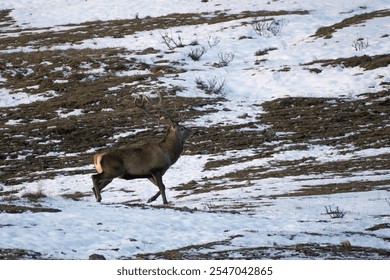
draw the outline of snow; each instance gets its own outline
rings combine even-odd
[[[56,93],[55,93],[51,91],[40,94],[32,95],[27,94],[29,93],[21,92],[11,92],[7,89],[3,88],[0,88],[0,94],[1,98],[0,103],[0,107],[12,107],[17,106],[21,104],[26,104],[39,101],[43,101],[47,100],[56,96]]]
[[[187,195],[192,191],[166,190],[172,207],[198,209],[193,211],[179,211],[173,208],[157,208],[159,199],[153,205],[139,206],[157,191],[147,180],[128,181],[114,180],[103,194],[103,204],[96,203],[91,190],[92,183],[89,175],[58,175],[53,178],[20,184],[11,188],[19,190],[21,204],[29,203],[22,194],[41,190],[47,197],[40,203],[42,207],[51,207],[62,211],[57,213],[38,213],[26,212],[19,215],[0,213],[0,248],[21,248],[41,252],[46,257],[58,259],[87,259],[92,253],[100,253],[111,259],[133,256],[139,253],[154,253],[186,246],[232,239],[226,244],[215,248],[226,249],[306,243],[337,244],[347,239],[354,245],[390,249],[390,243],[383,238],[390,235],[390,229],[380,229],[374,234],[357,234],[376,224],[389,223],[389,185],[375,191],[299,197],[261,198],[266,196],[290,193],[308,185],[312,186],[330,183],[358,182],[389,178],[390,170],[354,172],[347,178],[329,174],[291,176],[282,178],[251,179],[241,182],[220,179],[230,172],[257,167],[283,169],[272,164],[312,157],[322,163],[339,161],[360,157],[376,157],[390,154],[390,147],[341,152],[333,147],[313,144],[305,150],[280,151],[269,157],[230,164],[214,170],[204,170],[207,161],[254,155],[260,151],[251,149],[215,155],[185,155],[164,175],[165,185],[174,187],[196,180],[203,191],[207,187],[200,178],[210,178],[215,185],[232,186],[221,190],[206,191]],[[331,39],[309,38],[319,27],[329,25],[356,14],[390,8],[389,1],[289,1],[259,1],[255,0],[202,2],[198,0],[181,1],[177,0],[164,1],[90,0],[86,1],[72,0],[1,0],[0,9],[12,9],[11,15],[22,28],[49,28],[54,30],[68,28],[66,24],[79,24],[87,21],[153,17],[176,13],[195,13],[225,10],[229,13],[251,10],[307,10],[311,13],[305,16],[295,15],[283,16],[284,24],[282,34],[266,38],[258,38],[251,25],[242,25],[240,21],[209,25],[176,27],[170,31],[175,35],[179,29],[187,42],[195,38],[208,50],[199,62],[188,62],[188,47],[165,54],[172,62],[187,59],[186,71],[177,77],[165,76],[160,82],[187,88],[180,94],[186,97],[202,95],[195,87],[194,79],[215,77],[227,82],[226,100],[219,103],[217,112],[192,120],[189,124],[195,126],[237,124],[249,123],[262,108],[252,105],[283,97],[336,97],[356,99],[360,93],[377,92],[384,88],[383,83],[390,83],[390,66],[368,71],[360,68],[324,67],[321,73],[310,73],[303,64],[316,60],[388,53],[390,44],[388,39],[382,37],[390,28],[390,21],[386,17],[378,18],[340,30]],[[153,30],[119,38],[96,38],[84,41],[76,46],[64,44],[52,49],[123,47],[129,50],[144,50],[145,46],[160,49],[165,48],[160,39],[162,30]],[[23,92],[14,92],[4,87],[5,78],[0,74],[0,108],[44,101],[56,95],[52,92],[31,96]],[[235,53],[234,60],[226,67],[219,68],[211,67],[221,52]],[[324,206],[341,206],[346,213],[344,219],[329,219]],[[241,213],[210,211],[216,209],[232,210],[244,200],[248,206],[253,204],[255,210]],[[271,57],[267,55],[257,58],[254,53],[271,47],[277,49],[272,52],[272,58],[260,63],[258,67],[253,66],[256,60]],[[369,45],[365,50],[356,51],[351,43],[359,37],[367,38]],[[62,195],[89,191],[90,195],[77,201],[66,199]],[[67,112],[58,111],[59,119],[84,114],[82,109]],[[115,139],[135,135],[143,129],[113,135]],[[211,47],[207,43],[211,35],[221,41],[218,45]],[[141,71],[131,71],[120,74],[126,76],[145,73]],[[86,73],[99,73],[103,69],[91,70],[85,65]],[[9,120],[5,125],[16,125],[23,120]],[[154,60],[154,56],[142,55],[144,61]],[[92,170],[92,165],[73,170]],[[290,72],[279,71],[286,66],[291,67]],[[248,118],[238,118],[244,111],[248,114]],[[238,40],[243,35],[257,38]],[[135,202],[137,206],[127,206],[127,202]],[[68,156],[61,153],[52,156]],[[67,80],[56,80],[57,84]]]
[[[338,244],[347,238],[354,245],[388,248],[388,242],[375,236],[362,236],[353,234],[372,226],[372,217],[383,215],[386,205],[382,198],[386,195],[386,191],[376,191],[364,193],[341,194],[314,199],[309,197],[299,199],[283,198],[276,204],[264,208],[261,213],[254,215],[200,212],[180,212],[170,209],[157,210],[149,207],[129,207],[113,204],[97,204],[91,197],[82,202],[61,199],[58,195],[66,193],[68,186],[74,186],[71,191],[83,191],[90,181],[83,176],[73,176],[41,181],[39,186],[49,198],[45,202],[45,206],[61,209],[61,213],[23,213],[15,220],[15,214],[1,214],[1,224],[6,226],[1,229],[1,247],[22,248],[44,252],[53,258],[86,259],[91,254],[99,252],[110,258],[117,258],[129,256],[139,253],[157,252],[187,246],[193,244],[200,244],[227,239],[237,235],[244,235],[234,239],[230,248],[281,245],[289,245],[308,242],[321,243],[326,239],[327,243]],[[348,205],[346,219],[327,221],[324,205]],[[116,199],[128,197],[129,193],[114,198],[114,191],[104,193],[106,201],[114,202]],[[287,182],[279,182],[279,187],[286,188]],[[390,234],[389,230],[381,230],[384,236]],[[144,187],[137,184],[136,193]],[[378,218],[379,222],[385,222],[387,218]],[[33,189],[35,182],[25,189]],[[350,205],[345,200],[353,200]],[[145,192],[149,189],[145,185]]]
[[[198,13],[224,9],[232,13],[256,9],[273,10],[314,10],[312,14],[320,20],[314,28],[315,28],[340,18],[346,13],[352,13],[364,7],[368,10],[373,9],[379,10],[388,7],[387,1],[379,1],[371,2],[363,0],[353,1],[343,1],[336,4],[325,1],[318,1],[315,3],[309,0],[297,1],[287,1],[249,0],[238,3],[226,2],[221,0],[211,1],[207,4],[197,0],[182,1],[180,0],[173,0],[168,2],[161,0],[146,0],[141,3],[131,3],[125,0],[91,0],[87,1],[69,0],[56,0],[52,1],[44,0],[34,0],[6,1],[1,2],[0,9],[14,9],[12,15],[20,25],[24,25],[36,27],[52,27],[57,25],[74,24],[98,20],[105,20],[134,18],[138,15],[139,19],[148,16],[153,17],[175,13]]]

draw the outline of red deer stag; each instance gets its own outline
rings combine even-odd
[[[180,157],[185,142],[192,134],[191,130],[183,126],[178,124],[178,120],[173,120],[171,116],[167,116],[170,121],[165,138],[159,142],[151,142],[143,144],[138,143],[130,145],[126,147],[118,148],[96,153],[94,156],[94,163],[97,174],[92,175],[93,187],[92,189],[95,195],[97,202],[101,202],[101,191],[115,178],[130,180],[138,178],[147,178],[160,190],[148,200],[148,203],[156,200],[161,195],[164,204],[168,204],[165,192],[165,187],[162,178],[166,172]],[[135,105],[145,111],[148,116],[151,116],[145,106],[145,103],[149,100],[144,95],[140,101],[135,98]],[[160,94],[160,107],[162,99]],[[160,120],[166,119],[162,116]]]

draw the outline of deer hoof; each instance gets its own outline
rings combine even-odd
[[[95,196],[97,202],[101,202],[101,198],[102,199],[99,190],[98,192],[94,186],[92,189]]]

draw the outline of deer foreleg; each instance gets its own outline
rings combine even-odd
[[[160,195],[161,194],[163,200],[163,204],[168,204],[168,202],[166,198],[165,190],[165,186],[163,183],[162,179],[162,175],[160,172],[156,172],[158,173],[152,174],[152,176],[149,180],[159,188],[159,191],[153,196],[148,200],[148,203],[155,201]]]

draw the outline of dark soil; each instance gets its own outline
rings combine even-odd
[[[385,91],[374,94],[362,95],[359,100],[319,98],[283,98],[263,103],[262,106],[267,112],[258,115],[259,123],[252,123],[247,126],[254,126],[253,130],[239,130],[242,126],[234,125],[221,128],[203,128],[207,131],[196,143],[206,143],[206,139],[214,144],[213,151],[203,146],[200,150],[207,150],[208,153],[247,149],[251,148],[260,152],[250,157],[234,157],[222,160],[211,160],[206,164],[205,169],[214,169],[227,165],[260,158],[269,157],[277,151],[298,150],[307,150],[311,144],[332,146],[347,153],[365,149],[386,147],[390,146],[390,122],[389,91]],[[222,183],[211,183],[223,181],[227,177],[240,183],[229,187],[240,188],[248,187],[247,179],[253,180],[268,178],[280,178],[288,176],[333,174],[340,176],[347,177],[356,172],[383,170],[390,170],[390,161],[387,156],[357,157],[346,160],[333,161],[322,163],[311,157],[304,158],[298,161],[287,161],[272,164],[275,169],[267,169],[262,166],[247,168],[211,178],[207,178],[202,183],[191,181],[174,189],[187,192],[181,196],[197,193],[211,192],[228,187]],[[312,186],[303,184],[303,188],[298,191],[284,194],[277,196],[293,196],[321,195],[336,193],[370,191],[390,184],[390,178],[378,181],[351,182],[339,184],[328,184]],[[255,130],[256,125],[265,124],[271,128],[265,130]],[[194,149],[199,144],[191,144],[190,149]]]
[[[19,37],[6,36],[0,39],[0,50],[31,46],[33,52],[0,53],[0,70],[4,79],[2,86],[15,92],[26,92],[32,97],[42,95],[50,98],[45,101],[39,101],[12,107],[0,108],[0,182],[4,187],[4,191],[0,192],[3,202],[0,206],[0,213],[47,212],[57,212],[62,210],[41,207],[37,201],[30,201],[29,207],[12,202],[19,190],[12,190],[11,186],[25,182],[53,177],[59,174],[92,174],[92,156],[96,150],[137,142],[158,141],[164,137],[163,126],[148,118],[133,102],[135,97],[146,92],[163,93],[166,110],[184,112],[185,122],[217,110],[213,109],[204,110],[205,106],[221,104],[224,100],[223,96],[211,96],[207,98],[179,98],[178,93],[183,89],[161,82],[161,77],[174,77],[179,73],[186,71],[182,61],[167,61],[160,50],[148,48],[137,51],[136,55],[153,54],[158,62],[150,65],[136,57],[134,52],[122,48],[49,50],[53,46],[68,44],[80,44],[83,40],[110,36],[121,37],[133,34],[138,31],[151,30],[185,25],[210,24],[248,18],[294,14],[305,15],[308,11],[282,12],[259,11],[228,15],[221,11],[214,14],[176,14],[155,18],[89,22],[78,25],[69,25],[70,29],[59,31],[47,29],[20,29],[9,15],[10,10],[2,10],[0,14],[0,27],[9,32],[19,32]],[[282,98],[260,104],[252,104],[260,109],[255,120],[245,124],[211,125],[193,128],[195,132],[185,149],[185,154],[221,154],[228,151],[237,151],[237,156],[224,160],[210,160],[204,168],[208,170],[253,159],[272,156],[276,151],[305,150],[312,144],[328,145],[346,153],[365,149],[390,147],[390,90],[362,95],[360,99],[336,98]],[[329,173],[347,177],[352,173],[361,171],[390,170],[390,160],[385,155],[366,158],[355,158],[344,161],[321,163],[310,157],[299,160],[275,163],[276,169],[253,167],[210,178],[200,178],[198,183],[193,181],[171,189],[186,191],[182,196],[212,191],[229,187],[215,181],[226,178],[239,183],[233,187],[246,187],[248,179],[275,178],[290,176],[324,174]],[[288,256],[305,259],[388,259],[389,251],[380,249],[331,245],[304,244],[220,251],[211,254],[199,253],[194,250],[229,244],[229,239],[218,244],[214,243],[192,246],[164,252],[136,256],[145,259],[226,259],[232,258],[247,259],[262,258],[279,259]],[[305,185],[302,189],[279,196],[313,196],[333,193],[374,190],[390,184],[390,178],[381,180],[316,186]],[[389,55],[377,55],[311,62],[307,66],[314,64],[351,67],[359,66],[368,70],[389,65]],[[330,38],[336,30],[360,23],[372,18],[390,16],[389,9],[352,17],[329,27],[319,28],[316,37]],[[31,259],[42,258],[40,253],[19,249],[0,249],[0,259]],[[81,193],[63,195],[67,199],[80,200],[87,194]],[[257,151],[252,157],[241,157],[239,151],[249,149]],[[143,74],[130,76],[121,74],[126,71],[138,71]],[[389,228],[387,223],[366,230],[374,231],[380,228]],[[133,136],[113,137],[127,132],[134,132]],[[82,113],[72,116],[60,117],[77,110]],[[76,170],[90,164],[91,170]],[[260,57],[273,49],[259,52]],[[66,168],[74,168],[74,171],[60,171]],[[152,109],[153,114],[159,114],[158,109]],[[136,132],[147,127],[147,131]],[[260,130],[265,125],[270,128]]]
[[[390,11],[389,9],[385,9],[383,10],[382,10],[366,13],[359,14],[345,19],[338,23],[328,26],[319,28],[316,32],[315,35],[317,37],[322,37],[326,39],[330,39],[336,31],[347,27],[356,25],[361,24],[368,20],[375,18],[382,17],[386,17],[390,16]]]
[[[36,260],[38,259],[41,260],[45,258],[41,255],[41,253],[23,249],[4,249],[0,248],[0,260]]]
[[[244,260],[255,259],[269,259],[274,260],[290,258],[303,260],[307,259],[348,260],[364,259],[377,260],[389,259],[390,255],[390,250],[370,248],[355,246],[351,246],[324,244],[298,244],[291,246],[277,246],[250,248],[245,248],[216,251],[211,249],[218,245],[226,245],[227,242],[211,243],[201,245],[189,246],[175,250],[171,250],[157,253],[147,254],[140,254],[135,257],[138,259],[150,259],[187,260],[219,260],[240,259]],[[201,253],[201,248],[206,252],[208,248],[213,253]]]
[[[34,213],[43,212],[47,212],[52,213],[61,212],[61,210],[52,208],[50,208],[35,206],[33,207],[27,206],[0,204],[0,213],[4,212],[5,213],[18,214],[29,211]]]
[[[68,45],[80,44],[83,40],[107,37],[122,38],[140,31],[146,31],[158,29],[168,29],[180,26],[223,23],[234,20],[259,17],[268,17],[295,14],[302,15],[308,14],[308,11],[261,11],[245,11],[238,14],[228,14],[223,11],[216,11],[215,13],[185,14],[171,14],[166,16],[156,17],[151,17],[117,20],[88,22],[76,25],[70,24],[65,27],[71,27],[73,28],[60,31],[53,31],[45,29],[35,30],[37,29],[27,30],[23,30],[17,38],[11,37],[2,38],[0,42],[0,50],[5,50],[20,47],[28,46],[37,49],[44,47],[51,47],[57,45],[70,44]],[[10,10],[2,10],[0,16],[0,25],[3,21],[4,26],[12,26],[12,20],[9,16]]]
[[[342,65],[347,68],[360,67],[366,70],[371,70],[383,67],[387,67],[390,63],[390,54],[383,55],[369,56],[367,55],[350,57],[348,58],[339,58],[335,59],[319,60],[308,63],[302,64],[305,66],[313,65],[315,64],[319,64],[323,67],[329,66],[329,65],[334,67],[340,65]],[[313,68],[307,70],[316,71]],[[317,70],[317,72],[321,72],[321,70]]]

